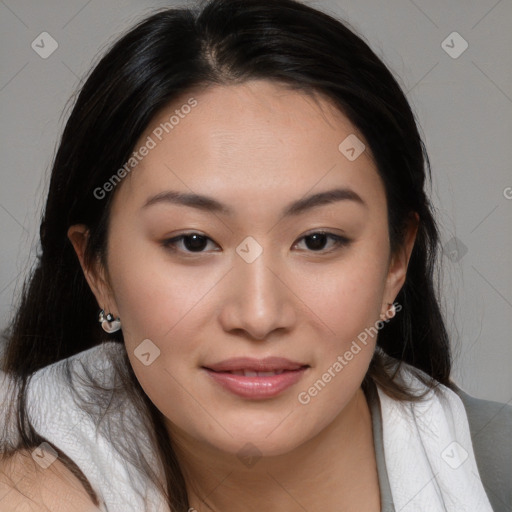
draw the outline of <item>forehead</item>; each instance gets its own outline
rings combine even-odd
[[[166,187],[191,192],[215,194],[226,196],[235,191],[239,194],[252,192],[254,199],[260,194],[275,195],[284,191],[292,197],[303,195],[316,186],[323,188],[342,185],[364,188],[371,194],[373,188],[381,186],[368,147],[356,160],[350,161],[340,150],[340,144],[349,137],[357,137],[362,143],[363,137],[347,118],[326,99],[289,88],[283,85],[261,80],[226,86],[216,86],[184,96],[165,108],[152,120],[134,148],[151,147],[124,180],[118,193],[126,199],[128,195],[138,203],[150,194]]]

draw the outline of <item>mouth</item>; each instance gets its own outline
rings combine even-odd
[[[259,360],[246,358],[235,358],[211,365],[202,367],[215,384],[219,385],[230,393],[247,399],[258,400],[272,398],[277,396],[301,380],[309,366],[283,358],[268,358]]]
[[[257,372],[257,373],[290,371],[297,370],[308,365],[281,357],[268,357],[260,359],[245,357],[238,357],[229,359],[216,363],[205,366],[204,367],[210,370],[218,372]]]
[[[221,373],[228,373],[234,375],[249,377],[269,377],[275,375],[279,375],[286,371],[297,371],[295,370],[285,370],[283,369],[271,371],[256,371],[245,369],[230,371]],[[211,370],[214,371],[216,370]]]

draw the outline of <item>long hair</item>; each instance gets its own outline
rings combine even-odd
[[[272,81],[302,92],[322,94],[346,116],[368,142],[386,192],[391,250],[400,249],[407,220],[414,211],[420,220],[405,283],[396,299],[402,307],[400,313],[379,332],[376,350],[362,386],[377,382],[388,395],[400,400],[417,399],[395,379],[396,369],[389,371],[395,360],[422,371],[432,388],[438,383],[450,386],[451,359],[448,338],[436,293],[438,232],[426,190],[426,179],[431,177],[428,158],[408,101],[391,72],[360,37],[334,17],[293,0],[211,0],[196,8],[166,9],[148,17],[121,37],[98,62],[83,85],[66,124],[53,165],[48,195],[40,229],[40,255],[22,290],[20,301],[8,329],[4,369],[16,382],[12,408],[21,437],[17,446],[2,446],[4,455],[20,449],[36,447],[42,440],[28,422],[25,395],[30,376],[37,370],[108,340],[123,343],[122,330],[107,337],[97,323],[98,307],[66,232],[72,224],[87,224],[90,234],[85,256],[87,265],[99,257],[104,263],[110,210],[115,190],[100,201],[93,192],[127,162],[138,140],[153,118],[168,104],[192,91],[214,85],[227,85],[257,79]],[[156,450],[161,454],[166,477],[162,490],[173,512],[188,510],[184,479],[160,413],[144,393],[126,358],[119,368],[125,388],[144,417]],[[137,454],[128,454],[151,479],[157,481],[151,467]],[[81,477],[94,502],[98,503],[93,491],[72,461],[61,455],[68,467]],[[101,387],[91,384],[91,390],[100,402]]]

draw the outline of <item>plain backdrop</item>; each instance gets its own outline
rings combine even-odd
[[[386,0],[328,0],[308,3],[347,21],[365,39],[396,75],[413,107],[430,155],[434,180],[431,192],[442,232],[444,274],[442,300],[454,352],[454,381],[472,395],[502,402],[512,402],[512,264],[512,77],[510,54],[512,47],[512,0]],[[55,150],[69,110],[69,100],[93,62],[119,34],[157,8],[188,3],[141,0],[0,0],[1,77],[0,82],[1,129],[0,232],[0,328],[6,327],[28,269],[35,259],[38,243],[38,228]],[[33,47],[46,31],[59,47],[44,59]]]

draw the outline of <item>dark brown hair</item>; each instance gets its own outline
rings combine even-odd
[[[431,206],[425,190],[429,161],[408,101],[390,71],[361,38],[341,22],[328,15],[293,0],[211,0],[197,9],[166,9],[148,17],[119,39],[96,65],[82,87],[66,124],[54,162],[44,215],[40,228],[40,255],[23,289],[21,299],[6,335],[8,340],[4,368],[17,382],[12,406],[21,438],[17,446],[2,445],[4,455],[23,448],[36,447],[42,440],[27,420],[25,393],[30,376],[37,370],[99,344],[107,338],[96,321],[99,308],[86,281],[66,231],[72,224],[86,224],[91,232],[85,258],[89,264],[99,256],[104,263],[110,207],[114,191],[101,201],[93,194],[127,161],[144,129],[163,108],[189,91],[213,85],[240,83],[253,79],[269,80],[303,92],[321,94],[346,115],[367,141],[383,182],[387,200],[391,249],[395,251],[403,244],[404,227],[412,212],[417,212],[420,221],[405,283],[396,300],[402,307],[401,312],[378,333],[378,346],[362,386],[375,382],[388,394],[400,400],[417,400],[394,377],[398,360],[422,371],[424,380],[431,388],[438,382],[449,386],[451,360],[448,338],[436,295],[435,281],[438,233]],[[147,424],[150,437],[162,459],[166,481],[164,492],[172,511],[186,511],[189,507],[183,477],[160,413],[144,394],[126,358],[117,364],[122,388],[129,393]],[[142,471],[156,481],[152,467],[127,447],[125,456],[138,463]],[[104,389],[91,381],[91,400],[102,404]],[[121,330],[107,339],[124,343]],[[70,469],[74,463],[63,457]]]

